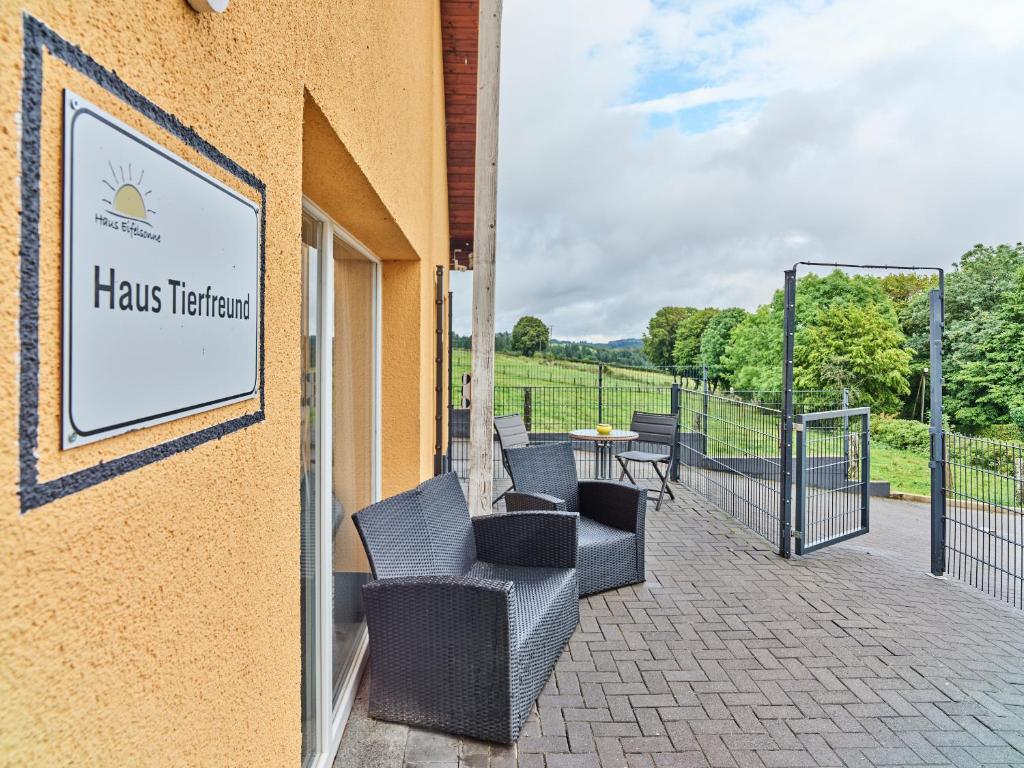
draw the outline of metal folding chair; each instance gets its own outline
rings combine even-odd
[[[660,509],[660,505],[666,492],[674,500],[674,494],[668,483],[668,472],[672,456],[672,448],[678,426],[678,417],[674,415],[642,412],[634,412],[630,429],[639,435],[637,442],[647,446],[666,446],[668,452],[654,452],[639,450],[632,450],[620,453],[615,457],[622,469],[619,479],[628,478],[630,482],[637,484],[628,468],[629,463],[651,464],[660,481],[660,487],[657,496],[656,510]]]
[[[530,446],[530,438],[520,414],[516,413],[494,417],[494,426],[498,439],[502,463],[510,478],[512,477],[506,453],[506,450]],[[500,494],[491,504],[497,504],[509,491],[514,489],[514,480],[513,485]]]

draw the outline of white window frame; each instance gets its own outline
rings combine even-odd
[[[320,486],[317,496],[318,534],[316,565],[319,582],[317,586],[317,651],[313,660],[318,687],[317,698],[317,748],[309,768],[330,768],[335,758],[367,659],[368,640],[365,622],[360,633],[353,661],[348,670],[337,702],[333,701],[333,560],[329,533],[332,529],[331,506],[323,501],[332,498],[332,463],[323,459],[318,468]],[[333,404],[334,292],[334,241],[337,237],[375,265],[373,284],[373,327],[372,383],[373,389],[372,438],[372,501],[381,499],[381,334],[382,262],[372,251],[304,195],[302,210],[321,223],[319,284],[320,356],[318,363],[319,420],[318,456],[333,457]]]

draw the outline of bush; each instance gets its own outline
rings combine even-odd
[[[995,424],[981,429],[977,431],[978,436],[993,440],[1005,442],[1020,442],[1023,436],[1021,429],[1015,424]]]
[[[931,444],[928,424],[912,420],[894,418],[882,416],[872,418],[871,431],[871,436],[874,441],[893,448],[910,451],[925,456],[929,456]]]
[[[1020,433],[1014,425],[985,428],[984,435],[976,436],[957,435],[947,438],[946,446],[949,460],[957,464],[973,467],[1009,476],[1015,473],[1015,461],[1024,457],[1024,447],[1017,439]],[[871,425],[871,439],[878,443],[924,456],[930,456],[930,440],[928,424],[912,420],[894,418],[887,416],[874,416]]]

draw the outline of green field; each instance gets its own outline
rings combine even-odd
[[[531,358],[498,353],[495,359],[495,414],[518,413],[528,420],[530,429],[535,432],[561,433],[581,428],[590,428],[603,421],[618,429],[628,429],[633,411],[668,412],[671,407],[671,385],[674,377],[657,371],[621,368],[604,365],[601,377],[602,390],[598,391],[598,365],[574,361]],[[452,402],[458,408],[462,398],[461,377],[470,367],[470,350],[454,350],[452,364],[453,375]]]
[[[596,386],[598,381],[598,364],[564,360],[550,360],[497,353],[495,357],[495,380],[497,386],[511,386],[550,385],[569,386],[573,385]],[[673,376],[658,371],[623,368],[604,365],[603,384],[608,387],[645,385],[669,387],[673,381]],[[470,370],[470,350],[454,349],[452,355],[452,371],[456,394],[462,374]]]
[[[557,433],[594,426],[600,419],[619,429],[628,429],[633,411],[669,412],[671,405],[669,392],[674,378],[662,372],[604,367],[600,397],[598,391],[598,365],[573,361],[530,358],[498,353],[495,360],[495,413],[529,413],[531,431]],[[709,405],[708,448],[710,453],[722,456],[773,456],[777,453],[778,425],[777,416],[744,404],[713,396]],[[872,479],[890,481],[893,491],[927,495],[929,491],[928,458],[873,442],[871,451]],[[699,431],[703,397],[698,393],[684,391],[682,397],[682,431]],[[452,356],[453,383],[452,402],[458,408],[461,400],[461,375],[470,368],[470,351],[455,349]],[[822,446],[809,450],[812,455],[833,454],[842,443],[832,440]],[[688,381],[684,385],[696,387],[698,382]]]

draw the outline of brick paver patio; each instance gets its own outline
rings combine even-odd
[[[927,577],[927,508],[923,505],[875,502],[870,535],[787,562],[774,555],[769,545],[700,498],[676,486],[679,500],[648,511],[647,584],[587,598],[581,606],[581,622],[516,747],[501,748],[368,719],[363,685],[335,766],[454,768],[546,768],[714,766],[1024,766],[1024,613],[959,583]]]

